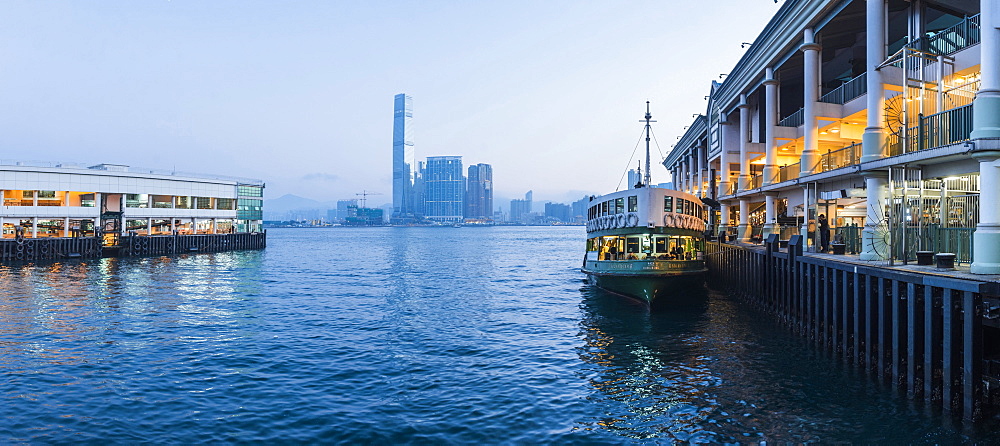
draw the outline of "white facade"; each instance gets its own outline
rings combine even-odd
[[[142,170],[125,166],[104,164],[88,167],[57,164],[52,165],[0,162],[0,222],[4,238],[14,238],[19,228],[25,237],[61,237],[95,234],[95,228],[101,227],[104,233],[122,233],[131,231],[144,235],[179,233],[209,233],[259,231],[263,186],[261,181]]]

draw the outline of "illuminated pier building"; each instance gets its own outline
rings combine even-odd
[[[706,109],[694,121],[662,163],[672,172],[674,188],[718,201],[715,230],[749,243],[777,233],[783,241],[795,233],[809,238],[808,250],[815,251],[822,243],[816,229],[820,213],[828,217],[831,239],[843,243],[862,260],[912,260],[917,251],[951,252],[975,274],[1000,274],[1000,53],[1000,16],[993,1],[883,0],[787,0],[731,71],[710,83]]]
[[[261,231],[264,182],[256,180],[133,168],[123,165],[101,164],[88,167],[68,164],[22,163],[0,163],[0,223],[4,239],[15,238],[19,232],[24,238],[87,237],[97,234],[114,237],[128,233],[139,235],[192,234],[223,234]]]

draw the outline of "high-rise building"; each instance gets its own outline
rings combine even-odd
[[[393,206],[392,221],[402,223],[413,220],[415,216],[414,204],[415,156],[412,134],[412,98],[404,94],[397,94],[394,99],[393,144]]]
[[[465,217],[469,219],[485,220],[492,218],[493,212],[493,196],[492,167],[488,164],[478,164],[469,166],[467,180]]]
[[[628,169],[628,181],[627,188],[630,189],[634,188],[637,184],[642,182],[642,174],[640,170],[636,169]]]
[[[510,203],[510,208],[509,221],[513,222],[528,223],[530,219],[532,210],[532,198],[533,192],[529,190],[525,195],[525,199],[513,199]]]
[[[572,212],[572,208],[570,205],[559,203],[553,203],[549,202],[544,204],[545,217],[564,223],[569,223],[573,222]]]
[[[427,158],[426,165],[423,172],[424,217],[432,221],[445,222],[460,222],[464,220],[465,187],[466,182],[463,173],[461,156],[436,156]]]
[[[358,199],[342,199],[337,201],[336,217],[335,221],[340,222],[344,222],[348,216],[353,216],[350,212],[350,207],[353,206],[354,208],[358,208]]]

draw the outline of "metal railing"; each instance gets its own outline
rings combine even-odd
[[[845,253],[856,254],[861,252],[861,233],[863,228],[854,224],[853,225],[834,228],[834,233],[832,241],[835,243],[841,243],[845,244]]]
[[[863,95],[867,92],[866,72],[844,83],[838,87],[819,98],[819,102],[839,104],[844,104],[854,99]]]
[[[919,116],[917,126],[899,130],[889,134],[887,138],[887,155],[892,156],[955,144],[969,139],[972,129],[973,106],[971,104],[928,116]]]
[[[756,189],[762,186],[763,174],[758,174],[753,176],[749,180],[748,189]]]
[[[800,109],[784,118],[779,121],[778,126],[791,127],[798,127],[804,124],[804,109]]]
[[[908,47],[934,54],[949,55],[974,45],[980,43],[981,39],[980,20],[980,15],[967,17],[962,21],[931,36],[917,39],[907,45]]]
[[[821,155],[820,160],[819,171],[823,172],[851,166],[859,163],[862,151],[862,146],[860,142],[847,147],[833,151],[829,151],[825,154]]]
[[[796,164],[787,165],[780,168],[778,174],[778,182],[790,181],[791,180],[799,177],[800,167],[800,163],[794,163]]]
[[[918,235],[920,239],[923,249],[937,253],[953,253],[957,255],[955,259],[957,263],[971,263],[973,259],[973,241],[975,228],[963,227],[941,227],[935,223],[921,229]]]

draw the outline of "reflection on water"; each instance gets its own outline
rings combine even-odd
[[[579,263],[584,237],[582,228],[356,228],[272,231],[268,250],[140,259],[107,259],[40,266],[0,267],[0,443],[146,443],[164,441],[175,443],[512,444],[590,444],[698,442],[723,443],[779,442],[944,443],[992,438],[988,432],[959,435],[949,424],[892,395],[723,295],[711,291],[651,312],[643,304],[582,285]]]

